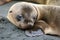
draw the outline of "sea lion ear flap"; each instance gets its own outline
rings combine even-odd
[[[8,12],[11,13],[12,13],[12,9],[11,11]]]

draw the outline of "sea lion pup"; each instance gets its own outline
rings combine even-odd
[[[25,2],[19,2],[15,4],[10,8],[10,9],[8,13],[7,17],[9,20],[10,21],[15,25],[20,28],[23,29],[29,29],[33,27],[37,27],[42,29],[45,34],[51,34],[60,35],[60,6],[44,5],[36,4]]]

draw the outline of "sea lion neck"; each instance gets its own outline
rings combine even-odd
[[[39,16],[38,17],[39,13],[38,15],[39,12],[37,7],[33,5],[33,6],[35,9],[37,13],[36,20],[38,20]]]
[[[35,10],[36,8],[37,14],[37,20],[36,21],[40,20],[43,16],[44,18],[45,13],[43,9],[37,6],[34,6]]]

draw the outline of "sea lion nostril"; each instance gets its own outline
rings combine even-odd
[[[28,28],[33,28],[33,25],[29,25]]]
[[[30,25],[28,26],[32,27],[34,26]]]
[[[22,16],[18,15],[17,14],[16,19],[19,21],[21,21]]]

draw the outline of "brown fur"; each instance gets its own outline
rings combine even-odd
[[[40,28],[44,31],[45,34],[55,34],[55,35],[60,35],[60,6],[53,6],[53,5],[40,5],[40,4],[33,4],[33,3],[28,3],[28,2],[20,2],[13,5],[10,9],[8,13],[7,17],[12,23],[18,27],[23,29],[25,29],[29,27],[27,26],[28,24],[25,23],[26,21],[25,22],[22,22],[22,21],[20,22],[20,21],[17,21],[16,17],[18,15],[24,14],[24,17],[26,18],[27,21],[29,19],[30,21],[28,21],[28,23],[33,24],[32,26]],[[22,11],[22,8],[29,8],[27,9],[28,11],[25,10]],[[33,16],[37,18],[35,20],[33,20]],[[12,13],[10,11],[12,11]],[[28,15],[30,15],[29,17]],[[24,20],[23,18],[22,20]],[[30,19],[32,19],[31,21]],[[22,25],[21,27],[20,25]],[[31,10],[28,10],[31,9]],[[30,11],[30,12],[29,11]],[[9,12],[10,12],[10,13]],[[32,16],[33,15],[33,16]],[[35,15],[35,16],[34,15]],[[30,28],[30,27],[29,28]]]
[[[43,5],[42,6],[41,5],[37,7],[39,9],[41,15],[39,16],[38,20],[39,19],[38,22],[36,23],[39,26],[40,25],[40,28],[42,28],[45,34],[56,34],[56,35],[60,35],[60,31],[59,30],[60,30],[60,6],[53,6],[51,5],[51,6],[48,5],[48,6],[47,5]],[[43,21],[41,21],[42,19]],[[42,17],[41,16],[42,16]],[[41,17],[41,18],[40,17]]]

